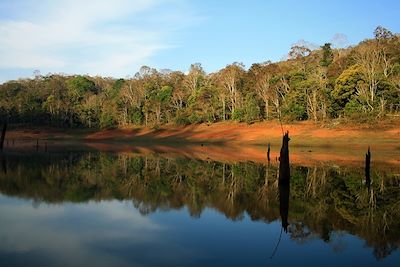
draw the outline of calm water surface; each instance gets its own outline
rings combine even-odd
[[[93,152],[65,153],[9,153],[2,156],[0,174],[0,266],[296,266],[400,266],[400,179],[398,166],[385,166],[372,170],[372,185],[365,184],[363,167],[315,163],[308,166],[291,165],[291,187],[280,187],[277,182],[278,164],[228,163],[180,158],[169,158],[162,155],[133,155]]]

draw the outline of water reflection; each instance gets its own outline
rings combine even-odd
[[[370,172],[370,168],[371,156],[370,147],[368,147],[368,150],[366,154],[365,167],[365,172],[366,184],[368,188],[369,189],[370,189],[371,181]]]
[[[1,154],[0,157],[2,166],[2,170],[4,174],[7,174],[7,165],[6,158],[5,156]]]
[[[99,250],[105,250],[99,244],[105,244],[111,247],[121,242],[128,247],[135,247],[150,242],[163,246],[157,237],[163,235],[163,228],[142,216],[132,208],[114,201],[98,205],[92,202],[83,205],[46,205],[42,203],[40,207],[33,209],[24,205],[20,202],[0,197],[1,203],[0,208],[3,214],[7,214],[7,217],[2,216],[0,220],[2,241],[0,245],[0,266],[132,266],[124,262],[124,257],[110,257],[105,253],[99,253]],[[116,223],[120,227],[113,227]],[[45,248],[47,253],[41,252]]]
[[[280,214],[282,225],[283,230],[286,232],[289,225],[288,220],[289,204],[290,188],[290,184],[288,183],[279,183],[279,206]]]
[[[131,228],[112,231],[115,235],[107,241],[114,242],[125,235],[125,231],[135,233],[135,240],[140,240],[138,229],[150,229],[149,234],[163,227],[146,218],[138,215],[155,215],[159,211],[172,211],[184,209],[194,218],[201,218],[208,209],[214,210],[233,221],[239,221],[248,217],[253,221],[262,221],[264,226],[278,220],[291,239],[301,244],[311,243],[317,239],[327,243],[336,242],[334,237],[341,233],[347,233],[360,238],[371,248],[376,259],[383,259],[398,249],[400,242],[400,197],[399,193],[400,179],[397,175],[384,169],[371,172],[374,182],[370,186],[370,191],[364,187],[364,168],[350,168],[316,164],[312,166],[290,166],[291,183],[279,183],[279,163],[266,165],[251,163],[224,163],[181,158],[164,158],[156,155],[136,156],[120,154],[88,152],[86,153],[54,153],[7,155],[7,172],[0,173],[0,192],[5,195],[31,200],[38,206],[59,203],[64,205],[48,206],[40,212],[54,212],[54,218],[60,210],[64,212],[73,209],[80,214],[87,212],[85,219],[90,213],[92,223],[101,217],[105,224],[111,224],[110,220],[132,220]],[[40,229],[40,213],[19,209],[15,206],[1,205],[1,211],[10,217],[2,217],[1,226],[18,222],[17,226],[8,227],[17,231],[6,236],[18,235],[19,226],[28,230],[33,236],[2,243],[1,251],[27,251],[31,248],[25,239],[51,241],[52,236],[51,228]],[[122,200],[133,204],[134,210],[119,210],[121,206],[112,201],[109,207],[97,210],[92,201],[106,201]],[[72,238],[68,230],[71,224],[67,224],[66,233],[57,233],[59,238],[68,240]],[[72,239],[70,249],[82,250]],[[75,225],[81,227],[79,216],[74,215]],[[28,224],[26,217],[31,215],[36,224]],[[87,203],[77,208],[70,203]],[[89,226],[81,230],[87,234],[91,231]],[[97,242],[95,237],[84,242]],[[290,213],[290,227],[287,219]]]

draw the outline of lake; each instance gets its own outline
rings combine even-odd
[[[123,153],[76,150],[67,152],[56,151],[46,152],[11,152],[2,154],[0,174],[0,266],[300,266],[400,266],[400,166],[393,164],[372,164],[371,183],[365,181],[363,164],[337,164],[333,162],[315,161],[304,164],[292,163],[290,168],[291,178],[288,187],[278,184],[279,164],[275,159],[268,163],[194,158],[186,155],[182,156],[165,153]]]

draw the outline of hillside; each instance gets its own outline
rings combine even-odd
[[[192,125],[200,123],[241,122],[252,123],[279,119],[285,122],[302,121],[324,122],[341,118],[373,124],[386,116],[398,116],[400,112],[400,36],[380,26],[375,29],[373,39],[367,39],[353,47],[339,48],[327,43],[314,50],[304,46],[294,45],[289,52],[287,61],[255,63],[247,69],[243,64],[235,62],[214,73],[206,73],[200,63],[191,64],[188,73],[169,70],[157,70],[144,65],[133,77],[122,79],[56,74],[38,75],[33,79],[22,79],[15,81],[9,81],[0,85],[0,118],[11,123],[61,127],[100,129],[116,127],[179,125]]]

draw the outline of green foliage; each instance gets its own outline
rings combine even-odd
[[[295,102],[291,102],[290,105],[286,106],[283,110],[283,115],[286,120],[292,121],[301,120],[305,120],[307,117],[306,108],[301,104]]]
[[[110,97],[113,98],[117,97],[120,92],[122,87],[125,83],[126,81],[123,79],[119,79],[117,80],[113,83]]]
[[[114,107],[112,106],[103,106],[103,108],[102,108],[99,120],[99,124],[100,128],[112,128],[116,126],[117,124],[118,118],[116,117],[116,113]]]
[[[282,112],[283,118],[289,121],[303,120],[307,119],[307,114],[306,103],[305,94],[302,92],[295,92],[288,95],[286,101],[286,105],[283,107]]]
[[[257,102],[254,94],[247,94],[244,105],[244,116],[243,118],[245,122],[250,123],[259,120],[261,114],[260,109],[260,108]]]
[[[363,83],[361,70],[359,65],[352,65],[341,74],[336,80],[334,89],[331,93],[334,101],[338,104],[339,108],[344,108],[351,98],[355,96],[356,92],[356,87]]]
[[[175,116],[174,120],[174,124],[177,125],[183,126],[187,125],[191,123],[189,117],[188,119],[188,115],[184,112],[178,111]],[[194,121],[198,122],[195,118]]]
[[[244,108],[237,108],[237,110],[236,108],[232,114],[232,120],[240,121],[241,122],[245,120],[245,113],[246,113]]]
[[[386,79],[387,80],[382,80],[378,85],[378,90],[377,97],[379,98],[383,98],[387,103],[396,104],[394,103],[399,103],[400,105],[400,88],[396,88],[395,84]]]
[[[143,117],[143,112],[139,109],[131,109],[128,114],[129,116],[129,120],[132,124],[137,125],[141,125],[143,123],[144,115]]]
[[[95,94],[98,92],[94,82],[83,76],[75,76],[67,81],[67,87],[71,96],[75,96],[80,97],[84,94],[88,92],[94,93]]]
[[[322,47],[321,45],[322,51],[322,58],[320,62],[320,65],[324,67],[328,67],[333,61],[333,52],[330,43],[325,43]]]
[[[191,124],[195,124],[203,122],[202,117],[195,113],[193,113],[189,115],[188,119]]]
[[[252,97],[254,96],[250,96],[248,100],[246,96],[246,98],[245,107],[235,109],[232,115],[232,119],[241,122],[245,122],[249,124],[259,120],[260,118],[260,108],[257,103],[257,101]]]
[[[18,82],[10,81],[11,82],[7,82],[2,85],[2,89],[0,92],[2,97],[14,97],[19,93],[24,91],[25,90],[23,85],[22,84]]]
[[[124,84],[125,82],[125,80],[123,79],[119,79],[115,81],[112,88],[117,92],[119,92]]]
[[[172,96],[173,88],[170,86],[163,86],[159,92],[157,93],[156,98],[159,102],[166,103],[168,103],[170,100]]]
[[[365,111],[362,104],[356,99],[352,98],[349,102],[347,102],[345,107],[344,109],[344,113],[347,117],[354,118],[360,118]]]
[[[215,73],[206,74],[200,63],[192,64],[187,74],[178,71],[160,72],[144,65],[133,79],[117,79],[97,77],[52,75],[44,76],[36,75],[34,79],[29,79],[7,82],[0,85],[0,116],[8,119],[10,123],[28,123],[76,127],[114,127],[127,124],[144,125],[159,125],[171,123],[182,125],[205,122],[211,123],[226,120],[235,120],[250,123],[268,115],[268,119],[283,118],[289,120],[325,120],[338,117],[356,118],[356,113],[363,112],[366,117],[383,116],[388,113],[396,114],[400,112],[400,40],[399,36],[382,27],[377,27],[374,39],[364,41],[357,46],[344,49],[332,49],[331,44],[326,43],[317,50],[311,51],[303,46],[292,46],[290,60],[273,63],[269,62],[253,64],[247,72],[241,63],[230,64]]]

